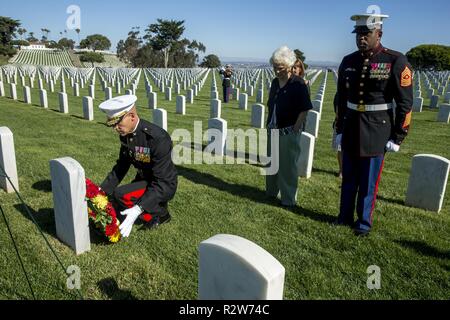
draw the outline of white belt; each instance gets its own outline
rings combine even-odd
[[[392,103],[386,104],[377,104],[373,105],[361,104],[360,105],[354,104],[350,102],[347,102],[347,107],[350,109],[361,112],[381,111],[392,109],[393,106]]]

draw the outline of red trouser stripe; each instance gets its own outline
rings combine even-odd
[[[147,190],[145,189],[139,189],[141,190],[136,190],[131,192],[124,195],[121,199],[122,202],[125,207],[130,208],[134,206],[137,199],[141,198],[145,192]],[[134,198],[134,202],[133,200]]]
[[[377,195],[380,181],[381,180],[381,176],[384,166],[384,159],[383,159],[378,176],[375,188],[374,193],[372,204],[371,213],[370,212],[371,220],[371,224],[373,224],[373,214],[375,206],[376,200]]]

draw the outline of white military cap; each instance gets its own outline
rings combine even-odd
[[[378,14],[374,14],[366,13],[364,14],[352,15],[351,20],[356,22],[354,28],[353,33],[362,32],[368,32],[374,29],[381,29],[381,28],[383,24],[383,19],[389,18],[389,16],[388,15]]]
[[[118,96],[103,102],[99,106],[100,110],[104,112],[107,116],[108,120],[106,125],[113,126],[120,121],[121,117],[128,113],[134,106],[137,99],[136,95],[125,95],[123,96]]]

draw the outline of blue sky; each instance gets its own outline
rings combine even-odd
[[[68,16],[66,10],[69,5],[78,5],[81,10],[81,38],[94,33],[104,34],[112,40],[114,52],[119,39],[125,39],[132,26],[141,26],[141,30],[153,22],[158,18],[184,20],[186,28],[185,37],[191,40],[195,39],[204,43],[207,48],[207,54],[212,53],[225,57],[256,58],[262,60],[268,60],[275,49],[282,45],[300,49],[305,52],[307,60],[340,62],[343,56],[355,50],[355,41],[352,32],[353,22],[348,18],[353,14],[366,12],[368,5],[378,5],[383,13],[389,14],[391,18],[385,21],[383,42],[385,46],[404,53],[416,45],[426,43],[436,43],[450,45],[450,0],[379,0],[375,1],[355,0],[332,1],[328,0],[224,0],[220,1],[192,0],[179,1],[171,0],[149,0],[145,1],[131,0],[112,1],[86,0],[23,0],[9,1],[1,0],[0,5],[0,15],[19,19],[28,31],[33,31],[40,39],[41,35],[40,29],[45,27],[51,30],[50,38],[56,40],[60,37],[59,32],[65,29]],[[68,36],[77,40],[76,31],[69,31]]]

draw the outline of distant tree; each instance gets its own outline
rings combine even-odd
[[[62,38],[62,39],[58,41],[58,46],[59,44],[60,48],[68,50],[73,50],[75,45],[75,41],[71,39],[66,38]]]
[[[29,42],[36,42],[40,41],[38,39],[34,37],[34,32],[29,32],[29,36],[26,40]]]
[[[98,50],[107,50],[111,47],[111,43],[109,39],[106,37],[102,35],[98,34],[94,34],[89,36],[85,39],[80,42],[80,48],[88,48],[93,50],[94,52]]]
[[[27,30],[23,28],[19,28],[18,27],[17,32],[21,37],[21,40],[23,40],[23,35],[26,34]]]
[[[79,28],[75,29],[75,30],[77,34],[78,40],[79,45],[80,43],[80,34],[81,30]]]
[[[146,30],[146,34],[144,37],[152,47],[156,51],[162,52],[164,59],[164,67],[167,68],[169,61],[169,57],[172,47],[175,43],[179,41],[185,30],[184,24],[184,20],[181,21],[157,19],[157,23],[149,25]]]
[[[46,43],[46,47],[52,49],[56,49],[63,50],[63,47],[57,42],[53,40],[51,40]]]
[[[21,25],[20,21],[11,19],[12,18],[0,16],[0,55],[7,56],[13,56],[16,52],[11,43],[16,36],[15,34],[17,30]]]
[[[80,54],[80,56],[79,57],[81,62],[91,62],[92,64],[95,63],[101,63],[105,61],[104,57],[102,54],[93,52],[87,52]]]
[[[213,54],[212,54],[205,56],[200,66],[206,68],[216,68],[220,66],[221,66],[221,62],[218,56]]]
[[[138,49],[135,55],[131,60],[131,64],[135,67],[146,68],[151,68],[160,67],[164,64],[163,58],[160,53],[155,51],[151,46],[147,44],[142,47]]]
[[[13,40],[11,43],[11,45],[16,46],[29,46],[29,42],[25,40]]]
[[[439,71],[446,70],[450,70],[450,46],[432,44],[430,45],[422,45],[412,48],[406,55],[413,68],[418,70],[429,69]]]
[[[139,27],[133,27],[132,30],[128,33],[128,37],[125,41],[121,40],[118,42],[117,49],[117,55],[121,61],[126,62],[124,63],[130,64],[134,60],[137,55],[139,50],[142,43],[142,38],[140,38],[140,34]]]
[[[305,59],[306,59],[303,52],[301,50],[297,49],[295,49],[294,52],[298,60],[299,58],[303,63],[305,67],[305,70],[308,69],[308,65],[305,63]]]

